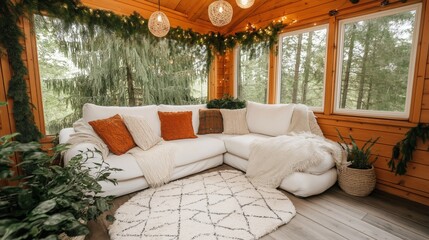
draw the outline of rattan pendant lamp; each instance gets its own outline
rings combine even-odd
[[[149,30],[154,36],[159,37],[163,37],[167,35],[170,29],[170,23],[167,16],[161,11],[160,10],[160,0],[158,0],[158,11],[153,12],[150,17],[149,20],[148,24]]]
[[[226,1],[222,0],[217,0],[215,1],[209,5],[208,12],[209,18],[212,24],[219,27],[224,26],[231,22],[233,13],[233,9],[231,5],[231,4]]]

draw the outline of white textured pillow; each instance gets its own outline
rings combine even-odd
[[[246,109],[229,110],[227,109],[220,109],[223,118],[223,122],[224,134],[237,134],[235,135],[243,134],[247,134],[250,132],[249,131],[246,120]]]
[[[158,115],[158,106],[154,105],[140,106],[131,107],[105,106],[99,106],[94,104],[86,103],[83,107],[83,118],[85,122],[88,122],[96,120],[108,118],[113,116],[117,114],[122,115],[136,116],[144,118],[155,133],[159,136],[161,136],[160,121]]]
[[[195,135],[196,134],[197,134],[199,126],[199,110],[202,109],[207,109],[206,104],[192,105],[161,105],[163,104],[159,105],[159,111],[162,112],[175,112],[192,111],[192,122]]]
[[[134,140],[134,141],[137,145],[138,146],[144,150],[147,150],[151,148],[162,140],[152,129],[148,124],[144,118],[140,117],[124,115],[122,117],[124,122],[132,136]]]
[[[286,135],[291,121],[293,112],[294,106],[293,104],[262,104],[248,101],[246,105],[247,111],[246,117],[248,126],[250,132],[273,136]]]

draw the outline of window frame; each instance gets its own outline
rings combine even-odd
[[[239,77],[240,71],[239,73],[240,59],[240,51],[241,47],[242,46],[238,45],[233,49],[234,59],[234,83],[233,96],[234,98],[238,98],[238,83]],[[270,80],[270,69],[271,65],[270,56],[270,52],[267,57],[268,59],[268,65],[267,69],[268,73],[267,80],[267,86],[265,104],[269,104]],[[243,99],[247,101],[249,100],[245,99]]]
[[[382,11],[339,20],[338,24],[337,53],[336,62],[334,100],[333,114],[356,116],[361,117],[369,117],[406,120],[410,117],[412,97],[413,97],[414,77],[416,72],[417,62],[417,51],[419,44],[419,40],[421,21],[422,3],[419,3],[401,7]],[[416,11],[410,58],[406,96],[404,112],[385,111],[373,110],[366,110],[346,109],[340,108],[340,98],[342,78],[342,72],[344,56],[344,37],[345,24],[383,17],[414,10]]]
[[[324,111],[325,105],[326,83],[327,60],[328,54],[329,28],[329,24],[322,24],[317,26],[309,27],[293,31],[283,33],[279,35],[278,48],[277,59],[277,63],[276,96],[276,103],[280,103],[281,95],[281,87],[282,67],[282,63],[281,59],[282,53],[282,45],[283,41],[282,41],[285,36],[290,36],[319,30],[326,29],[326,42],[324,66],[323,84],[322,97],[322,106],[318,107],[310,106],[307,107],[314,112],[321,113]]]

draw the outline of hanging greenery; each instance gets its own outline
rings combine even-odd
[[[34,117],[32,111],[32,106],[28,95],[26,82],[24,78],[27,73],[27,69],[21,58],[23,48],[18,41],[23,38],[23,33],[17,24],[19,16],[21,12],[21,8],[15,8],[11,1],[7,0],[8,1],[0,1],[0,45],[6,49],[12,70],[12,77],[9,82],[8,97],[12,98],[13,102],[13,114],[17,131],[23,134],[17,136],[17,141],[25,142],[38,141],[41,135],[34,122]]]
[[[148,20],[136,13],[129,16],[119,15],[111,11],[92,9],[81,4],[80,0],[23,0],[19,1],[4,0],[0,2],[0,45],[7,52],[13,73],[8,92],[8,96],[13,99],[13,113],[16,123],[16,130],[21,133],[19,140],[23,142],[38,141],[41,135],[35,124],[24,77],[28,72],[21,58],[23,48],[19,42],[24,36],[18,24],[20,17],[37,13],[52,16],[63,20],[68,28],[77,22],[87,26],[90,32],[99,27],[119,35],[125,39],[136,36],[142,35],[156,42],[161,40],[151,35],[148,29]],[[276,42],[279,33],[286,25],[281,22],[274,22],[262,29],[241,32],[228,36],[212,32],[205,34],[195,32],[190,29],[186,30],[179,27],[171,29],[166,38],[188,46],[198,45],[207,47],[207,68],[212,61],[215,53],[221,55],[238,44],[245,48],[255,43],[261,43],[271,48]]]
[[[405,138],[396,144],[392,150],[392,157],[388,164],[392,172],[394,171],[396,175],[404,175],[407,170],[407,163],[413,160],[413,153],[417,146],[418,140],[421,139],[425,143],[427,139],[429,139],[429,124],[418,124],[417,126],[412,128],[406,133]]]

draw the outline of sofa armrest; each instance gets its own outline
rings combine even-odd
[[[65,144],[69,139],[71,134],[75,133],[74,128],[65,128],[61,130],[59,134],[59,143],[61,144]]]

